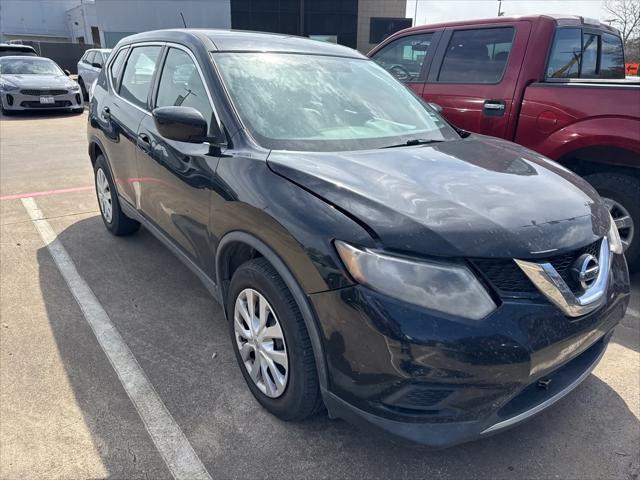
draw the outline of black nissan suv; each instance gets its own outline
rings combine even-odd
[[[536,153],[506,141],[468,133],[454,127],[381,68],[352,49],[291,36],[215,30],[167,30],[138,34],[123,39],[114,49],[93,90],[88,125],[89,156],[94,167],[97,195],[105,227],[115,235],[133,234],[142,224],[188,265],[223,306],[240,370],[254,396],[266,409],[284,420],[301,420],[326,407],[329,415],[363,423],[430,446],[447,446],[502,431],[553,404],[580,383],[597,364],[629,302],[629,278],[618,233],[600,196],[581,178]]]

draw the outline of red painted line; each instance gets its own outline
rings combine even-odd
[[[36,197],[52,195],[75,192],[94,190],[95,186],[84,186],[82,187],[75,187],[60,189],[42,191],[26,193],[8,195],[0,196],[0,201],[7,200],[11,200],[24,198],[31,197]]]

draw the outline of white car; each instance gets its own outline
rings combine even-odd
[[[88,49],[77,64],[78,78],[78,83],[80,86],[84,100],[89,100],[88,93],[91,86],[97,78],[111,51],[110,49]]]

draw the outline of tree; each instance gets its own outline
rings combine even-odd
[[[605,0],[604,9],[612,18],[607,21],[620,31],[622,39],[625,44],[629,41],[638,37],[640,28],[640,0]]]

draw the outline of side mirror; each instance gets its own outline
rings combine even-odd
[[[67,69],[65,69],[63,70],[66,76],[71,76],[71,72]]]
[[[192,107],[174,106],[168,106],[155,108],[152,113],[156,127],[161,136],[167,139],[184,142],[197,143],[209,142],[217,144],[221,143],[222,134],[216,122],[213,123],[212,130],[213,136],[209,137],[207,122],[199,111]]]
[[[98,68],[100,69],[102,68],[102,64],[95,62],[91,63],[91,64],[94,68]]]
[[[436,111],[436,112],[441,113],[442,113],[442,107],[436,103],[430,102],[428,102],[428,105]]]

